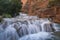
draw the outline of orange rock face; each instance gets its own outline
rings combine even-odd
[[[49,2],[49,0],[27,0],[24,6],[23,8],[22,6],[22,12],[28,13],[28,15],[37,15],[38,17],[45,18],[52,18],[53,20],[53,22],[60,23],[60,17],[59,19],[60,15],[60,6],[56,6],[49,8],[47,8],[47,6]]]
[[[24,7],[25,5],[27,1],[28,0],[22,0],[21,1],[23,4]]]
[[[43,8],[46,8],[48,4],[49,1],[47,0],[27,0],[26,4],[25,5],[22,9],[23,12],[29,13],[29,15],[35,15],[35,14],[37,11]],[[36,11],[36,12],[35,12],[35,11]]]

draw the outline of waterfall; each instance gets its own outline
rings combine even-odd
[[[36,16],[29,16],[26,14],[24,14],[20,13],[20,16],[18,16],[14,18],[4,18],[2,23],[0,25],[0,40],[55,40],[55,36],[50,33],[52,33],[56,30],[54,26],[55,26],[55,24],[49,21],[48,18],[44,18],[43,20],[43,18],[39,18]]]

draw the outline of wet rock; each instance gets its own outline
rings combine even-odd
[[[4,17],[0,16],[0,22],[2,22],[3,18]]]

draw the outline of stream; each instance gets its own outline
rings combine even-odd
[[[1,24],[0,22],[0,40],[60,40],[60,24],[54,23],[48,20],[50,19],[46,18],[39,18],[36,16],[29,16],[26,14],[20,13],[20,15],[13,18],[4,18],[2,22]]]

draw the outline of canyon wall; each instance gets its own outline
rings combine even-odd
[[[22,12],[28,13],[28,15],[35,15],[41,18],[52,18],[53,20],[53,22],[60,23],[60,17],[59,19],[60,15],[60,6],[54,6],[49,8],[47,7],[49,2],[49,0],[27,0],[22,8]]]
[[[39,10],[46,8],[48,4],[49,1],[47,0],[27,0],[27,1],[23,7],[22,6],[22,11],[26,13],[29,13],[29,15],[33,15],[38,14],[37,11],[41,11]],[[23,4],[24,4],[24,3],[23,2]]]
[[[20,1],[24,4],[21,6],[25,6],[25,5],[27,1],[28,0],[22,0]]]

